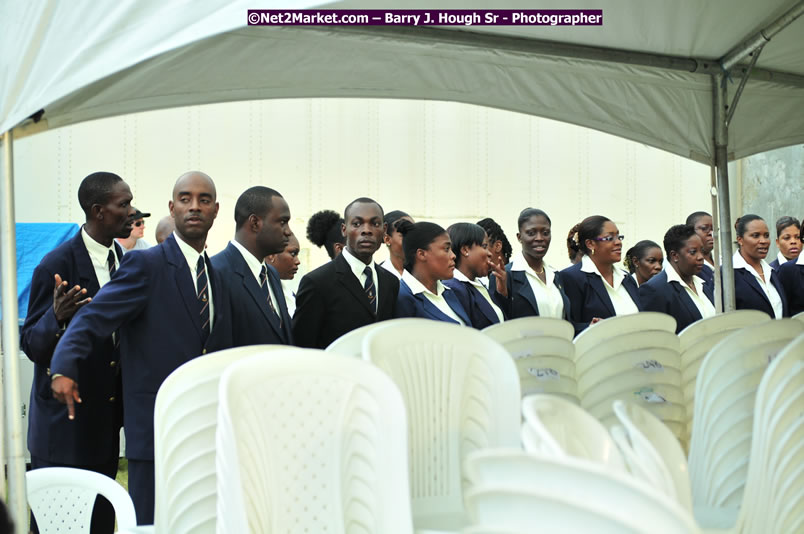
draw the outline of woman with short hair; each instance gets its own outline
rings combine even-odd
[[[735,227],[739,249],[733,254],[736,304],[736,309],[753,309],[765,312],[772,318],[778,319],[789,316],[784,288],[776,273],[765,260],[770,246],[770,234],[766,223],[760,216],[753,214],[746,214],[736,220]]]
[[[776,225],[777,236],[776,243],[779,250],[777,257],[769,264],[773,269],[778,270],[781,264],[798,258],[802,250],[801,227],[799,222],[796,218],[788,216],[783,216],[777,220]]]

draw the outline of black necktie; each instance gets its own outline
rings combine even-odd
[[[267,272],[267,268],[265,264],[262,264],[260,276],[260,286],[262,290],[267,301],[269,307],[272,313],[277,316],[279,322],[279,326],[281,330],[282,327],[282,319],[275,307],[272,301],[268,285]]]
[[[377,311],[377,297],[376,288],[374,284],[372,271],[370,267],[366,266],[363,272],[366,276],[366,280],[364,286],[364,290],[369,300],[369,302],[376,315]]]
[[[116,272],[116,257],[114,251],[110,250],[108,254],[107,261],[108,268],[110,277]]]
[[[197,261],[196,277],[197,295],[200,311],[200,318],[202,327],[202,344],[205,344],[210,333],[209,289],[205,262],[202,254]]]

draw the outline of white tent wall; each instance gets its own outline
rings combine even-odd
[[[600,213],[611,217],[627,237],[626,248],[643,238],[660,242],[668,226],[682,222],[691,211],[710,209],[709,167],[660,150],[588,129],[517,113],[457,103],[378,99],[291,99],[220,104],[142,113],[82,123],[16,141],[16,210],[18,222],[62,221],[79,222],[84,218],[75,198],[79,182],[92,171],[107,170],[119,173],[132,187],[135,206],[154,215],[147,222],[146,240],[152,241],[156,221],[166,213],[173,182],[180,174],[193,168],[207,172],[216,180],[221,210],[208,242],[211,253],[222,249],[234,233],[233,208],[238,195],[250,185],[265,185],[276,188],[288,199],[293,217],[292,227],[302,243],[303,272],[326,261],[325,252],[312,246],[305,238],[306,221],[313,212],[326,208],[341,212],[347,203],[358,196],[372,196],[388,210],[401,209],[420,219],[447,224],[491,216],[500,223],[516,251],[516,217],[527,206],[544,208],[552,217],[554,234],[548,261],[559,269],[569,264],[564,243],[568,229],[587,215]]]

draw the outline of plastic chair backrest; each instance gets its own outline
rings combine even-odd
[[[574,334],[574,329],[571,323],[562,319],[535,316],[518,318],[495,324],[484,328],[482,332],[501,344],[520,339],[537,339],[545,337],[555,337],[572,341]]]
[[[282,345],[257,345],[234,348],[209,354],[189,361],[172,372],[161,385],[156,398],[154,414],[155,524],[157,531],[175,534],[213,534],[216,529],[216,504],[217,488],[215,459],[219,380],[225,368],[234,362],[246,357],[286,348]]]
[[[804,311],[802,311],[793,316],[792,318],[800,321],[804,322]]]
[[[525,421],[538,437],[539,448],[541,453],[555,458],[572,457],[580,458],[601,464],[614,471],[625,472],[626,468],[623,458],[611,437],[601,423],[581,408],[563,399],[550,395],[531,395],[522,400],[522,411]]]
[[[571,340],[548,336],[540,338],[526,338],[509,341],[502,345],[515,361],[520,380],[520,385],[522,396],[537,393],[549,393],[563,396],[578,404],[580,401],[577,390],[577,384],[575,380],[574,347]]]
[[[126,490],[113,479],[101,474],[81,469],[58,467],[52,467],[33,470],[26,472],[27,498],[41,534],[89,533],[93,509],[97,495],[101,495],[111,502],[115,512],[117,524],[121,530],[136,527],[136,519],[134,506]]]
[[[288,348],[268,354],[247,358],[230,365],[221,377],[216,459],[218,478],[218,534],[254,534],[268,532],[378,532],[412,534],[409,488],[405,406],[399,390],[385,374],[365,361],[351,358],[335,358],[321,350]]]
[[[769,315],[763,312],[756,310],[737,310],[716,315],[712,317],[694,322],[688,326],[678,334],[681,343],[680,349],[683,353],[711,336],[720,333],[739,329],[745,327],[754,325],[771,320]]]
[[[505,446],[519,447],[520,403],[520,383],[513,360],[503,347],[481,332],[456,325],[422,319],[411,319],[404,322],[388,322],[386,326],[370,333],[365,342],[363,354],[391,377],[401,390],[408,413],[411,478],[414,524],[417,528],[452,529],[462,526],[464,522],[462,466],[465,455],[476,449]]]
[[[600,322],[586,329],[577,336],[574,341],[576,348],[576,359],[581,357],[589,350],[594,348],[605,340],[627,334],[654,330],[675,333],[676,320],[668,315],[656,312],[642,312],[637,314],[611,317]]]
[[[362,358],[362,352],[363,342],[366,336],[376,328],[385,326],[384,322],[379,322],[366,325],[346,333],[333,341],[326,347],[325,352]],[[405,320],[403,319],[397,319],[396,321]]]

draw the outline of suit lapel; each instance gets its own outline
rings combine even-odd
[[[586,273],[590,285],[598,296],[600,301],[604,305],[611,316],[615,316],[616,314],[610,298],[604,286],[604,282],[597,274],[591,273]]]
[[[714,288],[713,284],[704,283],[703,285],[703,289],[704,295],[708,298],[710,302],[714,305]]]
[[[539,311],[536,299],[531,286],[527,279],[527,274],[523,271],[511,271],[511,275],[513,280],[513,288],[515,293],[525,299],[531,306],[538,317]]]
[[[639,290],[637,284],[630,275],[626,275],[622,283],[625,287],[632,300],[637,307],[638,311],[642,311],[642,307],[640,302],[639,294]]]
[[[674,281],[669,283],[677,295],[679,299],[683,304],[685,308],[692,317],[699,319],[701,318],[701,314],[697,307],[693,302],[691,298],[687,293],[687,290],[679,283]]]
[[[73,238],[71,246],[78,270],[79,280],[68,280],[70,286],[77,285],[87,289],[87,295],[92,298],[99,291],[100,286],[95,273],[95,269],[83,240],[80,230]],[[58,273],[63,277],[67,274],[65,273]]]
[[[378,296],[378,304],[377,317],[393,317],[393,309],[388,309],[392,304],[391,292],[389,287],[392,283],[388,276],[384,276],[386,269],[375,263],[374,265],[379,285],[377,286]],[[387,273],[391,276],[394,276],[390,273]],[[383,280],[380,282],[381,277]]]
[[[761,288],[754,275],[746,269],[742,269],[745,278],[749,286],[761,297],[772,311],[773,308],[767,296],[762,288]]]
[[[770,282],[776,290],[779,296],[782,303],[783,311],[783,316],[787,316],[788,312],[788,306],[786,293],[784,288],[778,276],[777,272],[775,270],[771,271]]]
[[[499,323],[499,318],[491,305],[478,289],[468,282],[464,282],[467,286],[467,290],[468,290],[472,300],[488,320],[493,324]]]
[[[193,280],[186,260],[172,234],[162,244],[168,263],[174,271],[175,282],[188,313],[193,318],[192,322],[199,337],[202,337],[198,299],[195,286],[195,281]],[[213,285],[213,299],[215,288]]]
[[[367,296],[363,289],[360,285],[358,280],[354,275],[347,261],[343,256],[339,255],[334,261],[336,262],[336,270],[338,282],[350,293],[351,293],[364,309],[375,316],[375,312],[370,304]]]
[[[466,325],[471,326],[472,324],[466,312],[461,305],[456,295],[451,292],[453,291],[449,289],[445,289],[443,296],[446,301],[451,309],[459,316]],[[439,309],[438,311],[443,315],[445,315]]]
[[[278,334],[281,339],[286,342],[290,339],[290,318],[287,309],[284,297],[284,292],[278,274],[273,267],[267,265],[267,281],[276,297],[278,309],[276,310],[279,317],[272,312],[268,313],[272,326]],[[281,327],[279,325],[281,317]]]
[[[227,247],[226,252],[230,260],[233,267],[233,271],[240,277],[242,285],[246,293],[250,295],[256,306],[260,311],[273,330],[281,337],[282,333],[279,327],[279,321],[277,317],[269,311],[268,304],[265,296],[263,292],[245,260],[240,252],[230,243]]]

